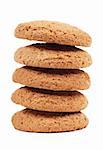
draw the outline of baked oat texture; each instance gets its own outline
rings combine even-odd
[[[59,132],[68,131],[72,131],[84,128],[88,125],[88,120],[86,116],[82,113],[79,113],[81,112],[71,114],[69,113],[55,113],[41,112],[28,109],[27,109],[20,111],[14,114],[12,118],[12,122],[14,127],[15,128],[19,130],[33,132]]]
[[[13,81],[24,85],[27,86],[32,87],[45,89],[52,90],[81,90],[88,89],[90,85],[90,79],[87,73],[81,70],[75,69],[69,69],[65,70],[57,69],[46,69],[36,68],[24,66],[16,70],[13,75]]]
[[[87,99],[84,95],[77,91],[70,91],[66,92],[60,91],[58,92],[45,90],[32,88],[28,87],[23,87],[19,89],[18,89],[13,93],[11,98],[14,103],[21,105],[34,110],[44,111],[55,112],[77,112],[85,108],[87,108],[86,107],[88,103]]]
[[[72,26],[71,25],[59,22],[49,21],[33,21],[31,22],[23,23],[19,24],[15,30],[15,36],[18,38],[26,39],[30,40],[45,41],[43,42],[54,43],[67,45],[76,46],[90,46],[92,41],[90,35],[76,27]]]
[[[43,44],[35,44],[19,48],[15,53],[14,57],[15,61],[21,64],[25,64],[27,66],[37,67],[50,68],[55,68],[75,69],[87,67],[91,65],[92,61],[91,57],[87,52],[75,47],[62,45],[46,43],[41,43]]]

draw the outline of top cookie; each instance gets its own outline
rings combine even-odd
[[[26,39],[30,40],[45,41],[43,42],[54,43],[67,45],[76,46],[90,46],[92,41],[90,36],[85,32],[81,30],[76,27],[72,26],[71,25],[59,22],[47,21],[31,21],[33,22],[23,23],[19,24],[16,29],[15,32],[15,36],[18,38]]]

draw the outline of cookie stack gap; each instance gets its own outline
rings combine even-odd
[[[88,118],[80,111],[87,107],[88,101],[85,95],[77,90],[87,90],[90,86],[90,78],[88,74],[79,68],[84,68],[89,66],[93,63],[91,57],[89,53],[80,48],[74,46],[83,46],[87,47],[91,45],[91,37],[85,32],[73,26],[66,24],[58,22],[48,21],[32,21],[34,22],[23,23],[17,26],[15,32],[15,36],[18,38],[41,41],[46,43],[34,43],[34,44],[19,48],[15,53],[14,56],[15,61],[19,63],[24,65],[23,67],[16,69],[13,75],[13,81],[20,84],[25,86],[16,90],[12,95],[12,101],[15,103],[26,107],[26,109],[18,112],[13,115],[12,120],[13,125],[16,129],[24,131],[37,132],[54,132],[73,131],[79,129],[85,128],[88,124]]]

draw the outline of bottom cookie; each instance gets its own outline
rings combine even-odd
[[[82,113],[81,112],[75,113],[60,113],[42,112],[29,109],[25,109],[23,110],[18,112],[14,114],[12,118],[12,122],[14,127],[15,128],[19,130],[31,132],[59,132],[68,131],[72,131],[84,128],[88,125],[88,120],[86,116]]]

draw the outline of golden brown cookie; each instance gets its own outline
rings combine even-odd
[[[88,102],[85,96],[79,92],[77,91],[67,91],[69,92],[63,91],[65,92],[61,91],[58,92],[45,90],[32,88],[28,87],[23,87],[21,88],[16,90],[12,95],[12,100],[14,103],[19,104],[28,108],[41,111],[58,112],[77,112],[87,107]]]
[[[81,90],[88,89],[90,85],[90,79],[87,73],[81,70],[72,69],[70,70],[63,70],[57,69],[59,70],[53,69],[45,69],[29,67],[25,66],[26,67],[22,67],[18,69],[17,68],[13,75],[13,81],[30,87],[40,88],[44,89],[53,90]]]
[[[22,23],[18,25],[15,31],[15,36],[18,38],[26,39],[30,40],[45,41],[43,42],[54,43],[67,45],[76,46],[90,46],[92,41],[90,35],[76,27],[72,26],[71,25],[59,22],[49,21],[31,21],[33,22]]]
[[[87,52],[75,47],[62,45],[42,43],[43,44],[36,44],[23,47],[18,49],[15,53],[15,54],[14,58],[16,62],[27,65],[28,66],[36,67],[51,68],[57,68],[74,69],[81,68],[90,66],[92,62],[91,57]]]
[[[18,129],[19,130],[33,132],[59,132],[68,131],[72,131],[84,128],[88,125],[88,120],[86,116],[82,113],[80,112],[71,114],[69,113],[55,113],[41,112],[28,109],[27,109],[20,111],[14,114],[13,118],[12,116],[12,121],[14,128]]]

